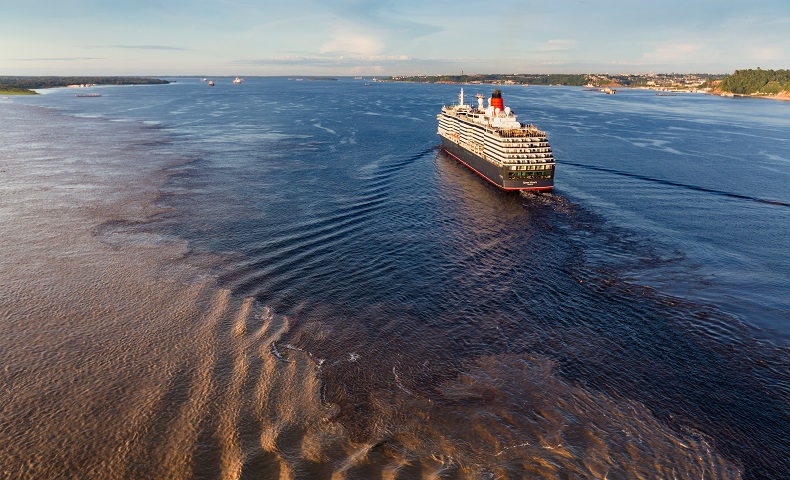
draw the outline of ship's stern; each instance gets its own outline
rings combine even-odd
[[[502,188],[509,190],[549,190],[553,188],[554,184],[554,164],[543,164],[541,165],[505,165],[502,169]]]

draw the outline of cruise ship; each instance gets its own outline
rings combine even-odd
[[[482,95],[476,95],[478,103],[477,108],[464,104],[464,92],[461,88],[458,105],[444,106],[438,116],[438,133],[442,139],[444,150],[459,161],[484,178],[504,190],[551,190],[554,184],[555,160],[545,132],[530,124],[520,123],[509,107],[504,107],[501,90],[494,90],[487,107],[483,107],[484,99]]]

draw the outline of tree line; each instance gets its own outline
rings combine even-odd
[[[764,70],[757,68],[758,69],[737,70],[731,75],[727,77],[720,83],[719,87],[722,91],[745,95],[756,94],[777,94],[783,91],[790,91],[790,70],[785,69],[775,70]]]
[[[166,84],[171,83],[166,80],[151,78],[135,77],[113,76],[0,76],[0,90],[11,91],[24,91],[34,89],[61,87],[78,84],[99,85],[120,85],[143,84]]]

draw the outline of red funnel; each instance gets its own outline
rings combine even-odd
[[[492,93],[491,104],[494,108],[495,114],[497,107],[500,111],[504,111],[504,107],[503,100],[501,95],[501,91],[497,89]]]

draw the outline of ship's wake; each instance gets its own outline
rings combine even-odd
[[[742,200],[746,200],[785,207],[790,207],[790,202],[767,199],[735,193],[689,184],[667,180],[615,169],[566,161],[561,161],[562,164],[618,175],[661,184],[701,192],[709,193],[731,198]]]

